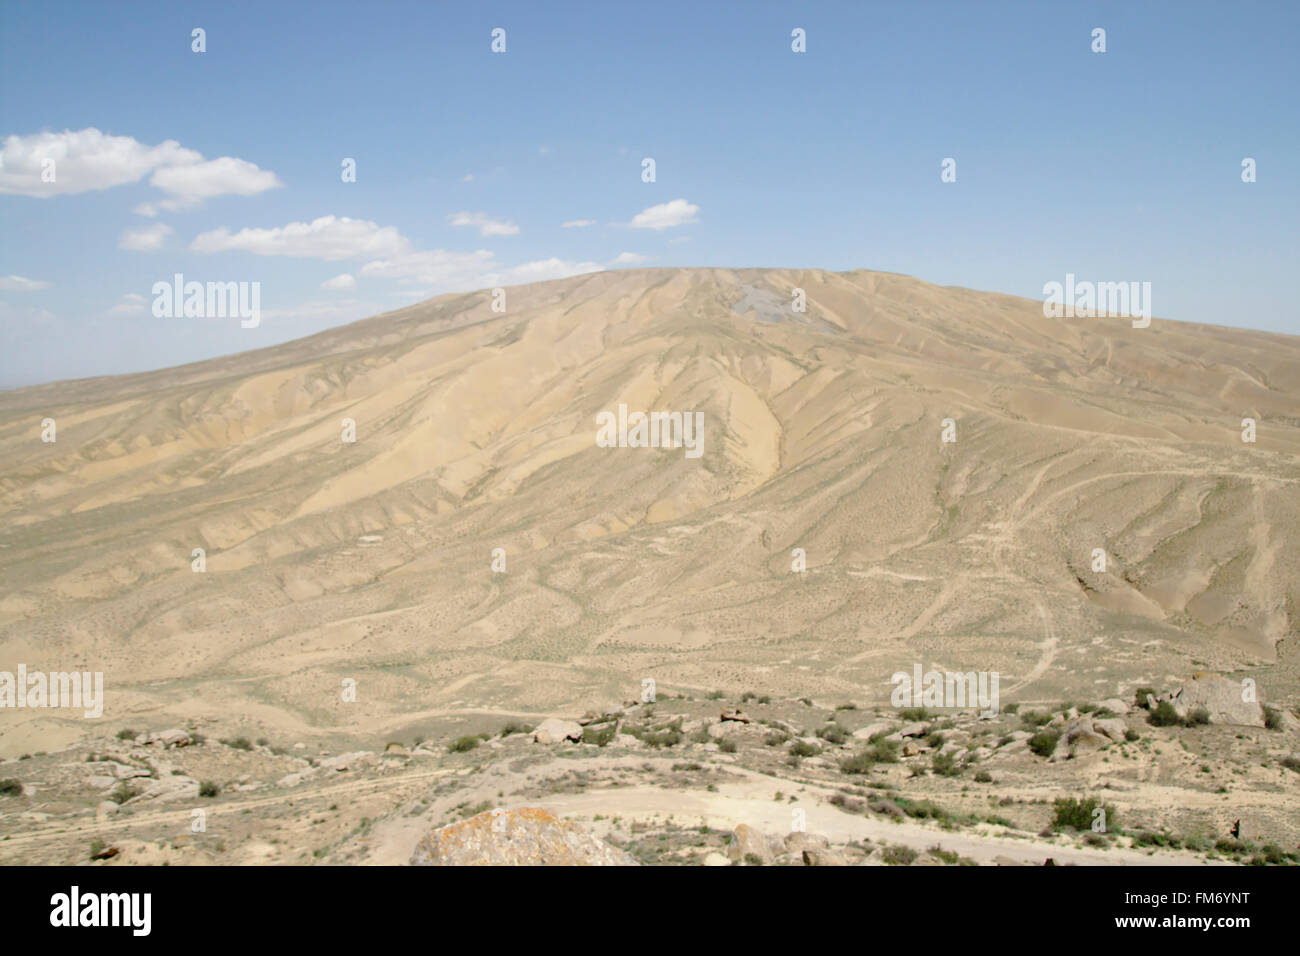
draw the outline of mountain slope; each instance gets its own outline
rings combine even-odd
[[[1155,319],[1147,330],[1110,318],[1045,319],[1040,303],[873,272],[674,269],[609,272],[509,289],[505,315],[492,313],[488,292],[451,295],[284,345],[163,371],[29,388],[0,395],[0,668],[103,669],[114,706],[190,714],[235,713],[304,730],[406,725],[434,712],[465,707],[542,709],[635,697],[645,676],[665,687],[732,688],[884,700],[890,673],[914,665],[1000,671],[1007,699],[1086,694],[1181,676],[1195,662],[1222,669],[1254,668],[1275,696],[1295,695],[1300,553],[1300,338]],[[628,410],[703,412],[703,450],[597,447],[597,414]],[[35,726],[78,730],[56,712],[0,712],[6,753]],[[338,699],[345,677],[359,681],[356,704]],[[1241,442],[1244,417],[1258,420],[1258,442]],[[792,288],[807,290],[807,313],[790,310]],[[45,417],[57,421],[57,443],[39,440]],[[191,572],[192,549],[206,549],[206,573]],[[791,572],[794,548],[806,551],[807,573]],[[1094,547],[1106,550],[1107,572],[1092,571]],[[505,549],[507,572],[492,572],[494,548]],[[953,419],[957,441],[941,442],[943,420]],[[342,442],[344,419],[355,420],[356,442]]]

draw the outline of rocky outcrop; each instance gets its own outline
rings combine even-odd
[[[1198,674],[1184,682],[1171,698],[1170,702],[1179,717],[1185,719],[1195,710],[1202,709],[1208,712],[1210,723],[1265,727],[1264,709],[1257,700],[1243,700],[1244,690],[1241,682],[1212,674]]]
[[[556,744],[566,741],[581,742],[585,730],[578,722],[561,720],[557,718],[548,718],[538,725],[533,734],[534,742],[545,744]]]
[[[435,830],[420,840],[409,861],[416,866],[586,866],[597,865],[632,866],[639,865],[627,853],[600,840],[575,823],[559,819],[544,809],[527,807],[509,810],[491,810]]]

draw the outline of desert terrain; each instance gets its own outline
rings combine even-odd
[[[427,830],[497,808],[539,807],[582,824],[640,862],[797,862],[807,848],[833,862],[1292,863],[1300,833],[1300,574],[1300,337],[1161,319],[1135,329],[1127,317],[1045,318],[1041,302],[877,272],[704,268],[613,271],[511,288],[499,313],[490,291],[448,295],[280,346],[150,373],[55,383],[0,394],[0,670],[103,672],[104,715],[90,720],[74,709],[0,707],[0,862],[88,863],[93,842],[119,850],[107,862],[404,863]],[[971,709],[905,714],[891,704],[891,674],[916,667],[1000,675],[1000,714],[982,720]],[[1138,689],[1169,695],[1198,673],[1254,683],[1264,707],[1246,723],[1159,720]],[[703,413],[702,450],[599,446],[596,417],[619,409]],[[1119,824],[1089,835],[1055,817],[1057,799],[1088,796],[1111,808]],[[735,849],[756,832],[791,836],[791,808],[805,808],[812,847]],[[535,742],[532,728],[585,715],[582,740]],[[1048,727],[1070,740],[1085,722],[1088,746],[1029,746]],[[190,829],[194,808],[213,816],[205,833]]]

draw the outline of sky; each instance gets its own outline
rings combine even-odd
[[[1294,278],[1300,258],[1300,3],[877,2],[552,2],[16,3],[0,4],[0,387],[159,368],[272,345],[444,293],[557,278],[605,268],[693,266],[870,269],[1039,299],[1050,281],[1149,282],[1155,316],[1300,334]],[[261,310],[255,328],[233,317],[155,316],[155,282],[258,283]],[[804,30],[806,52],[792,50],[794,29]],[[1254,160],[1255,182],[1243,182],[1243,160]],[[955,181],[943,182],[944,160],[955,160]],[[504,53],[492,50],[495,29],[504,30]]]

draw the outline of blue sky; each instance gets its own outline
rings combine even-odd
[[[1043,283],[1064,278],[1151,282],[1156,316],[1300,333],[1293,276],[1300,261],[1299,5],[1291,3],[554,3],[7,3],[0,7],[0,216],[0,385],[157,368],[273,344],[441,293],[627,265],[864,268],[906,273],[930,281],[1042,298]],[[255,329],[230,319],[154,318],[151,286],[180,272],[190,281],[260,282],[262,319]],[[55,184],[39,181],[39,159],[57,154]],[[807,53],[791,52],[792,28],[807,30]],[[939,181],[943,158],[957,160],[957,182]],[[493,28],[506,29],[506,53],[490,52]],[[357,182],[340,181],[343,158],[356,159]],[[1241,182],[1242,158],[1256,160],[1257,182]],[[191,52],[193,27],[206,30],[206,53]],[[1106,53],[1091,52],[1093,28],[1106,29]],[[656,182],[641,182],[642,158],[655,158]]]

